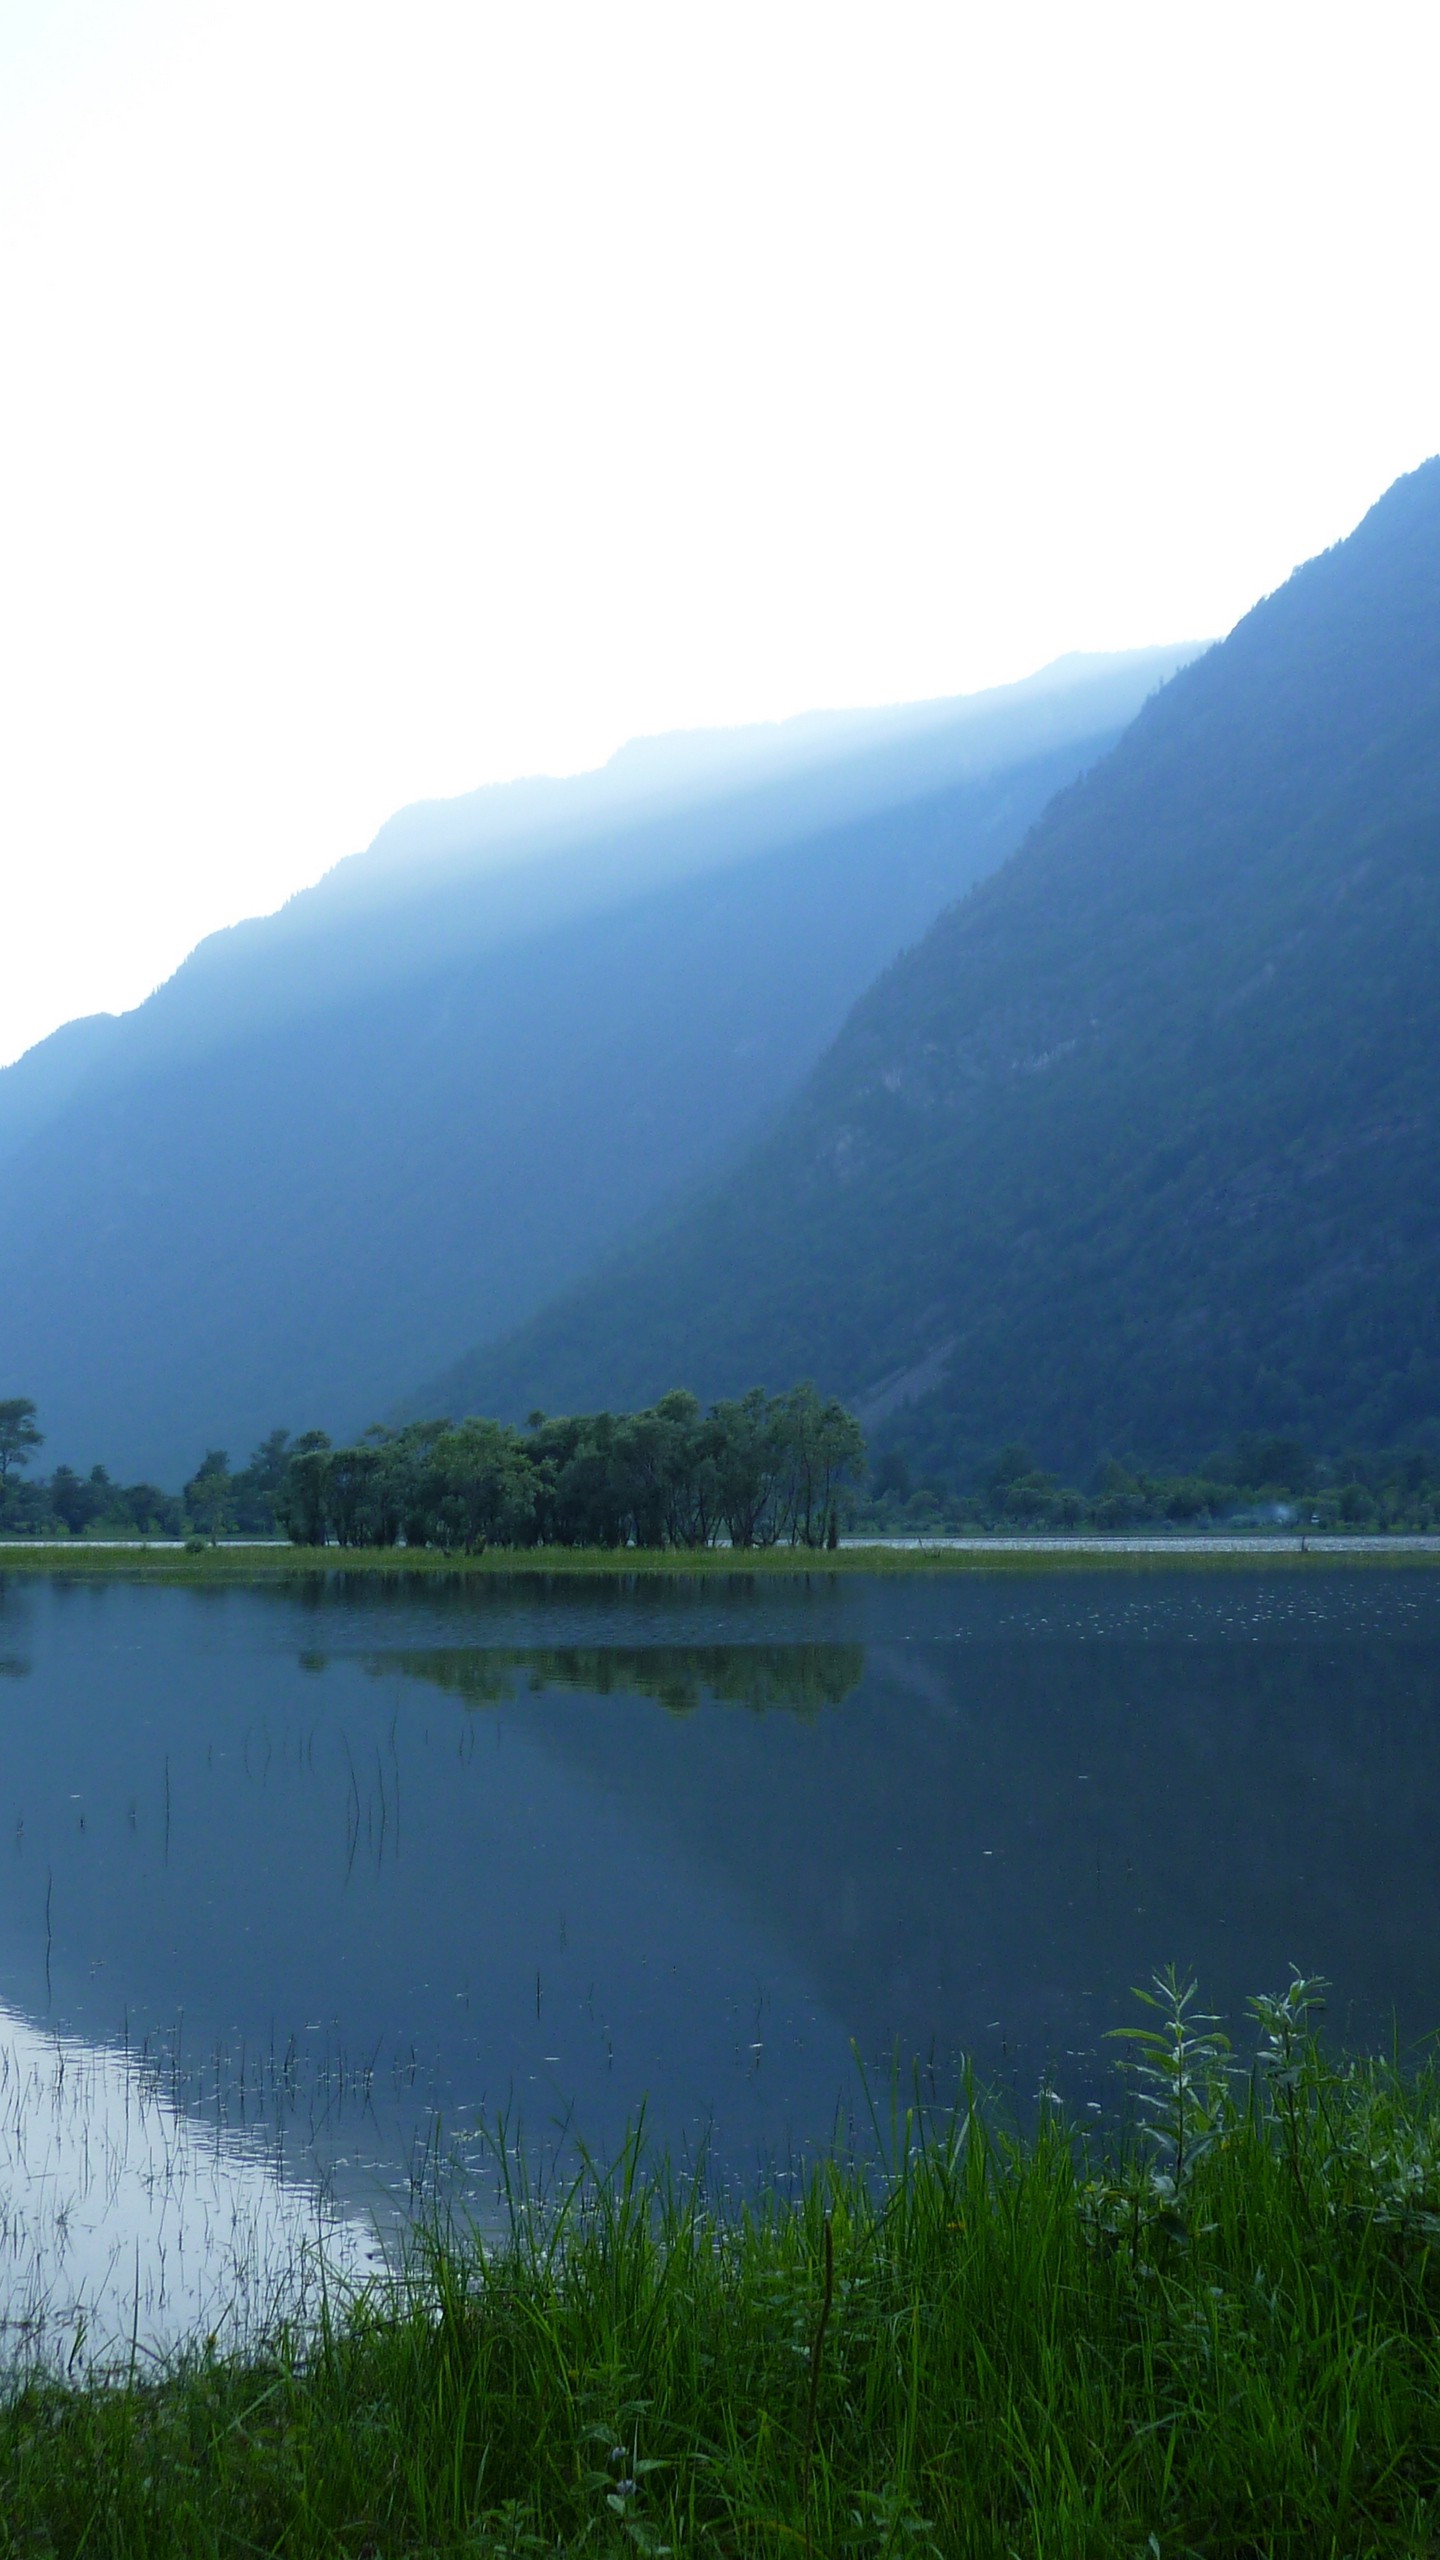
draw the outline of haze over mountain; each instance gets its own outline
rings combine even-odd
[[[1054,799],[1020,849],[880,976],[771,1135],[699,1204],[517,1333],[417,1392],[418,1404],[512,1414],[640,1404],[676,1382],[709,1396],[807,1374],[856,1403],[878,1446],[895,1439],[939,1477],[963,1476],[1003,1442],[1023,1438],[1045,1464],[1082,1472],[1110,1452],[1187,1465],[1240,1428],[1295,1430],[1320,1449],[1440,1437],[1440,459],[1396,483],[1347,541],[1308,564],[1151,700],[1110,754]]]
[[[241,1455],[274,1424],[359,1430],[415,1379],[527,1316],[663,1203],[717,1171],[792,1093],[876,970],[1013,847],[1055,788],[1095,759],[1185,650],[1063,661],[1026,683],[962,701],[637,744],[593,776],[523,783],[400,814],[370,847],[274,915],[212,937],[135,1013],[71,1023],[0,1074],[0,1377],[39,1402],[50,1454],[176,1483],[215,1442]]]

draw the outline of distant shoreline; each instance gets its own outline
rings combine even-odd
[[[275,1540],[230,1540],[194,1552],[178,1541],[0,1540],[0,1576],[13,1572],[137,1575],[143,1579],[201,1581],[325,1576],[366,1578],[584,1575],[767,1576],[1046,1571],[1074,1566],[1143,1570],[1168,1565],[1183,1569],[1264,1565],[1309,1568],[1335,1564],[1440,1565],[1440,1534],[1283,1534],[1004,1536],[843,1542],[836,1550],[798,1547],[670,1549],[489,1548],[474,1555],[430,1549],[306,1548]]]

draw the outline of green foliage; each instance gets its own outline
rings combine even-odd
[[[47,1480],[37,1479],[0,1490],[0,1531],[9,1536],[175,1537],[183,1523],[180,1499],[147,1482],[126,1485],[116,1482],[103,1466],[95,1466],[84,1476],[62,1462]]]
[[[675,1389],[650,1410],[628,1415],[534,1416],[524,1432],[481,1418],[372,1427],[358,1446],[334,1450],[316,1433],[297,1445],[275,1495],[275,1516],[296,1544],[372,1548],[404,1545],[474,1555],[491,1547],[704,1548],[725,1537],[738,1548],[833,1545],[843,1509],[863,1472],[866,1446],[854,1418],[807,1383],[771,1399],[760,1388],[705,1415],[692,1395]]]
[[[62,1462],[48,1479],[8,1480],[0,1467],[0,1534],[12,1536],[175,1540],[190,1526],[210,1540],[229,1534],[269,1536],[275,1532],[275,1497],[292,1453],[288,1433],[277,1429],[259,1447],[243,1472],[231,1471],[226,1451],[211,1448],[179,1496],[148,1482],[118,1483],[101,1464],[84,1475]],[[22,1464],[42,1437],[35,1425],[34,1401],[21,1397],[0,1405],[0,1426],[6,1413],[19,1417],[12,1463]]]
[[[914,1487],[904,1451],[891,1443],[865,1485],[865,1442],[853,1416],[806,1384],[772,1399],[757,1389],[703,1413],[694,1397],[677,1389],[641,1415],[531,1416],[524,1434],[484,1420],[371,1427],[357,1445],[336,1451],[325,1432],[271,1432],[237,1473],[223,1450],[211,1449],[178,1496],[146,1483],[120,1485],[99,1465],[83,1476],[62,1463],[49,1478],[0,1483],[0,1535],[175,1540],[191,1527],[204,1539],[289,1537],[295,1545],[482,1554],[489,1548],[702,1550],[719,1540],[754,1553],[785,1545],[835,1550],[841,1527],[865,1535],[986,1530],[1025,1534],[1281,1524],[1319,1532],[1425,1530],[1440,1526],[1440,1459],[1425,1451],[1349,1452],[1337,1463],[1314,1459],[1297,1439],[1243,1437],[1232,1452],[1211,1454],[1194,1474],[1170,1476],[1106,1459],[1085,1492],[1062,1484],[1013,1441],[979,1469],[975,1490],[963,1495],[931,1478]]]
[[[184,1487],[184,1499],[186,1510],[201,1532],[213,1539],[235,1527],[235,1506],[227,1452],[211,1449],[206,1454],[200,1468]]]
[[[27,1466],[34,1450],[42,1444],[43,1436],[37,1427],[35,1402],[24,1396],[0,1400],[0,1491],[6,1489],[12,1468]]]
[[[1137,2109],[1147,2136],[1160,2157],[1151,2184],[1168,2205],[1180,2205],[1204,2155],[1229,2122],[1229,2041],[1220,2031],[1219,2017],[1197,2009],[1198,1983],[1182,1984],[1173,1966],[1155,1977],[1154,1987],[1135,1994],[1159,2019],[1159,2025],[1113,2030],[1138,2048],[1130,2067],[1135,2086]]]
[[[199,2560],[224,2550],[318,2560],[533,2554],[936,2555],[952,2560],[1131,2560],[1196,2551],[1224,2560],[1319,2553],[1413,2560],[1440,2539],[1440,2084],[1382,2061],[1332,2061],[1315,2038],[1313,1982],[1252,2004],[1261,2044],[1243,2074],[1172,1973],[1138,2051],[1156,2075],[1152,2130],[1098,2152],[1047,2109],[1024,2140],[968,2098],[941,2123],[900,2109],[879,2175],[838,2152],[809,2165],[796,2191],[726,2207],[631,2144],[545,2207],[517,2179],[510,2129],[496,2127],[495,2158],[510,2201],[509,2235],[486,2247],[455,2230],[422,2233],[398,2276],[331,2304],[317,2335],[285,2335],[231,2360],[198,2345],[175,2370],[96,2384],[30,2379],[0,2407],[0,2550],[52,2560]]]
[[[1115,1533],[1275,1527],[1306,1532],[1430,1532],[1440,1525],[1440,1455],[1421,1450],[1348,1453],[1337,1462],[1315,1457],[1295,1438],[1260,1440],[1251,1435],[1229,1452],[1213,1452],[1193,1470],[1171,1473],[1105,1459],[1084,1489],[1063,1485],[1015,1443],[980,1468],[969,1492],[935,1483],[900,1497],[894,1488],[911,1481],[903,1450],[891,1449],[879,1460],[853,1523],[860,1533],[892,1534],[909,1530]]]
[[[477,1706],[501,1703],[522,1686],[533,1695],[555,1687],[595,1695],[649,1696],[673,1715],[690,1715],[707,1699],[727,1701],[758,1715],[780,1709],[807,1718],[844,1701],[858,1685],[864,1670],[864,1647],[856,1642],[777,1645],[703,1646],[472,1648],[407,1649],[374,1656],[371,1667],[380,1677],[398,1673],[426,1681]]]

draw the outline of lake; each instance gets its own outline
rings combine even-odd
[[[1025,2110],[1045,2077],[1076,2110],[1108,2108],[1119,2085],[1106,2031],[1137,2016],[1129,1989],[1173,1960],[1230,2019],[1297,1966],[1332,1978],[1331,2033],[1362,2043],[1440,2025],[1440,1577],[1425,1568],[896,1575],[324,1579],[235,1587],[0,1575],[0,2186],[0,2284],[37,2301],[56,2265],[69,2314],[118,2330],[132,2273],[137,2327],[206,2319],[206,2233],[282,2257],[298,2227],[402,2214],[442,2168],[484,2216],[496,2173],[481,2130],[505,2120],[512,2157],[574,2144],[611,2154],[640,2109],[654,2139],[736,2182],[779,2168],[841,2124],[865,2138],[858,2054],[886,2108],[893,2071],[943,2101],[964,2058]],[[107,2172],[65,2213],[60,2259],[37,2250],[27,2179],[66,2193],[86,2138],[122,2123],[136,2195]],[[187,2268],[156,2282],[166,2194],[194,2204]]]

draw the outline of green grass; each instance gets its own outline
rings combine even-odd
[[[1305,1553],[1278,1535],[1273,1543],[1237,1551],[1217,1539],[1213,1550],[1157,1542],[1144,1550],[985,1544],[964,1550],[857,1545],[832,1551],[785,1547],[640,1550],[496,1547],[472,1556],[426,1549],[353,1549],[224,1544],[192,1554],[181,1547],[127,1547],[96,1540],[0,1547],[0,1579],[12,1573],[196,1582],[358,1578],[560,1576],[762,1577],[1003,1573],[1295,1570],[1440,1567],[1440,1548],[1397,1548],[1378,1536],[1372,1546],[1335,1553],[1313,1535]]]
[[[422,2240],[407,2278],[337,2308],[321,2334],[227,2362],[201,2352],[157,2380],[77,2388],[33,2381],[0,2410],[0,2552],[33,2555],[345,2554],[359,2560],[418,2554],[975,2555],[975,2560],[1150,2560],[1150,2555],[1419,2555],[1440,2547],[1440,2080],[1383,2063],[1329,2066],[1305,2033],[1304,1999],[1273,2003],[1262,2070],[1236,2085],[1185,2001],[1168,1996],[1145,2054],[1151,2127],[1100,2162],[1055,2121],[1020,2142],[968,2110],[937,2133],[902,2120],[890,2175],[869,2180],[839,2158],[812,2167],[800,2198],[728,2212],[642,2166],[638,2147],[547,2216],[517,2208],[509,2243],[488,2253],[460,2238]]]

